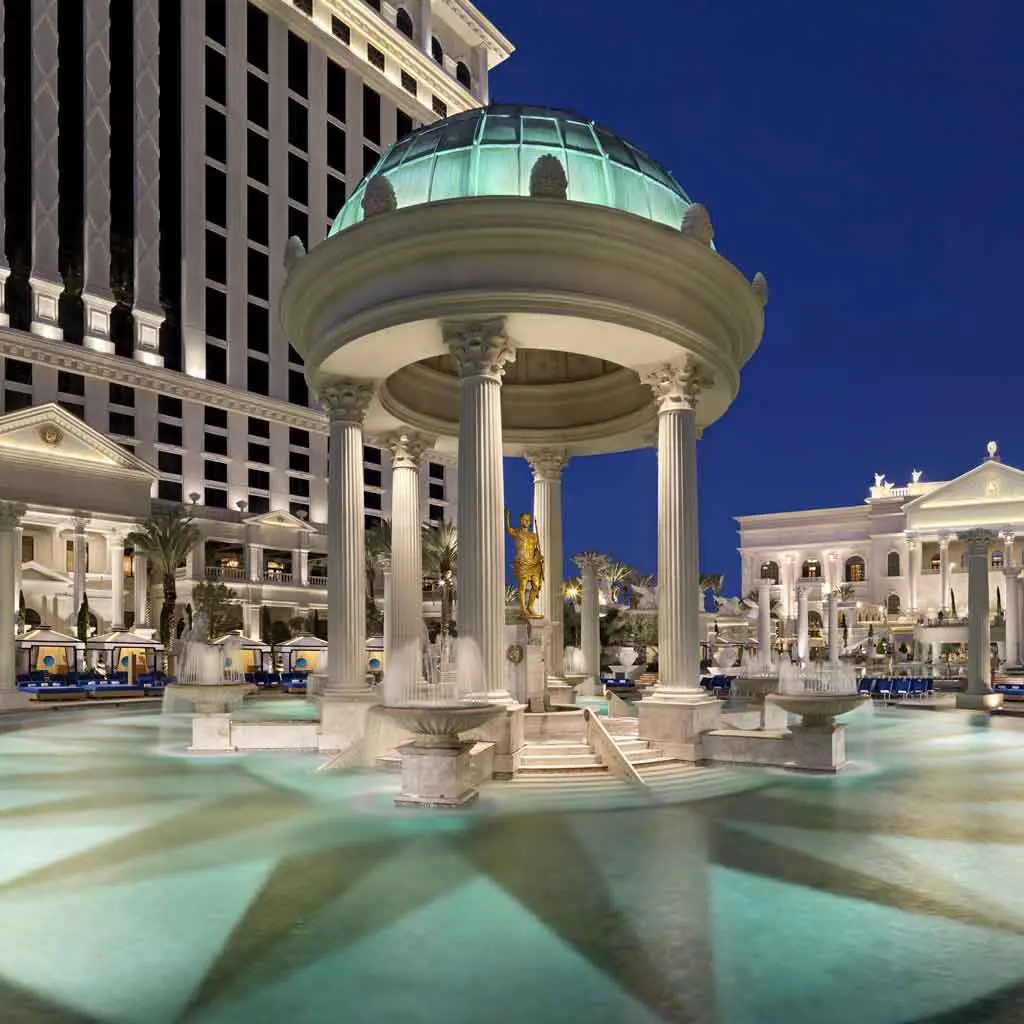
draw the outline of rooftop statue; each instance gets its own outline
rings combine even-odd
[[[911,475],[912,483],[916,484],[916,483],[920,482],[922,475],[922,471],[917,469],[913,469]]]
[[[535,530],[531,530],[532,516],[527,512],[519,517],[520,527],[512,527],[509,511],[506,507],[505,514],[507,531],[515,543],[515,553],[512,565],[517,586],[520,612],[523,617],[533,619],[544,618],[534,609],[544,583],[544,558],[540,548],[539,537]]]

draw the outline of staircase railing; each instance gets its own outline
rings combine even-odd
[[[604,696],[608,701],[608,709],[609,717],[616,718],[633,718],[637,717],[636,707],[615,693],[610,688],[605,688]]]
[[[639,787],[647,789],[647,783],[618,746],[598,716],[588,708],[584,708],[584,718],[586,725],[586,741],[612,775]]]

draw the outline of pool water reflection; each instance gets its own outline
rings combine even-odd
[[[45,711],[0,721],[0,1017],[10,1021],[224,1022],[420,1021],[583,1022],[790,1022],[1021,1021],[1024,1010],[1024,721],[896,709],[851,719],[847,745],[856,770],[836,778],[716,770],[717,787],[681,786],[658,804],[631,806],[592,796],[574,810],[544,811],[528,789],[492,784],[471,812],[429,813],[394,809],[397,776],[382,773],[316,774],[317,756],[273,754],[207,758],[167,756],[186,744],[187,723],[141,710]]]

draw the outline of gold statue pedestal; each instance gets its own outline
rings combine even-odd
[[[542,712],[546,710],[546,693],[547,677],[546,652],[551,626],[549,620],[536,618],[524,619],[517,609],[507,612],[505,631],[506,650],[505,669],[506,686],[513,699],[527,706],[529,712]]]

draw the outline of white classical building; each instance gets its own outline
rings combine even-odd
[[[213,576],[246,588],[245,604],[300,609],[326,605],[324,524],[327,519],[328,422],[279,326],[277,300],[285,274],[281,256],[291,235],[310,245],[322,238],[347,197],[393,142],[424,123],[487,103],[489,70],[512,53],[508,40],[467,0],[189,0],[183,3],[133,0],[124,19],[108,0],[82,0],[80,22],[57,0],[25,0],[0,7],[0,109],[7,143],[0,164],[0,426],[12,447],[26,438],[16,414],[54,404],[88,428],[89,443],[113,445],[152,469],[152,499],[190,507],[205,539],[182,583]],[[119,605],[106,594],[111,531],[84,494],[68,487],[52,507],[28,499],[21,564],[28,607],[52,626],[68,625],[81,578],[101,626],[119,625]],[[429,457],[420,494],[422,519],[457,520],[455,459],[438,453]],[[368,439],[360,453],[366,522],[391,515],[391,456]],[[64,541],[81,528],[81,566]],[[63,438],[75,432],[62,420]]]
[[[989,591],[995,622],[992,637],[1009,663],[1019,662],[1020,615],[1024,605],[1019,592],[1024,536],[1024,472],[1001,462],[995,444],[990,442],[985,460],[952,481],[930,482],[916,469],[908,483],[898,487],[879,474],[861,505],[738,517],[742,566],[742,594],[750,594],[762,580],[770,579],[783,619],[792,620],[797,616],[799,592],[803,591],[819,628],[825,618],[822,601],[834,587],[843,587],[840,605],[851,629],[885,623],[922,644],[926,656],[937,654],[941,645],[966,643],[968,536],[981,529],[992,534],[988,543]]]

